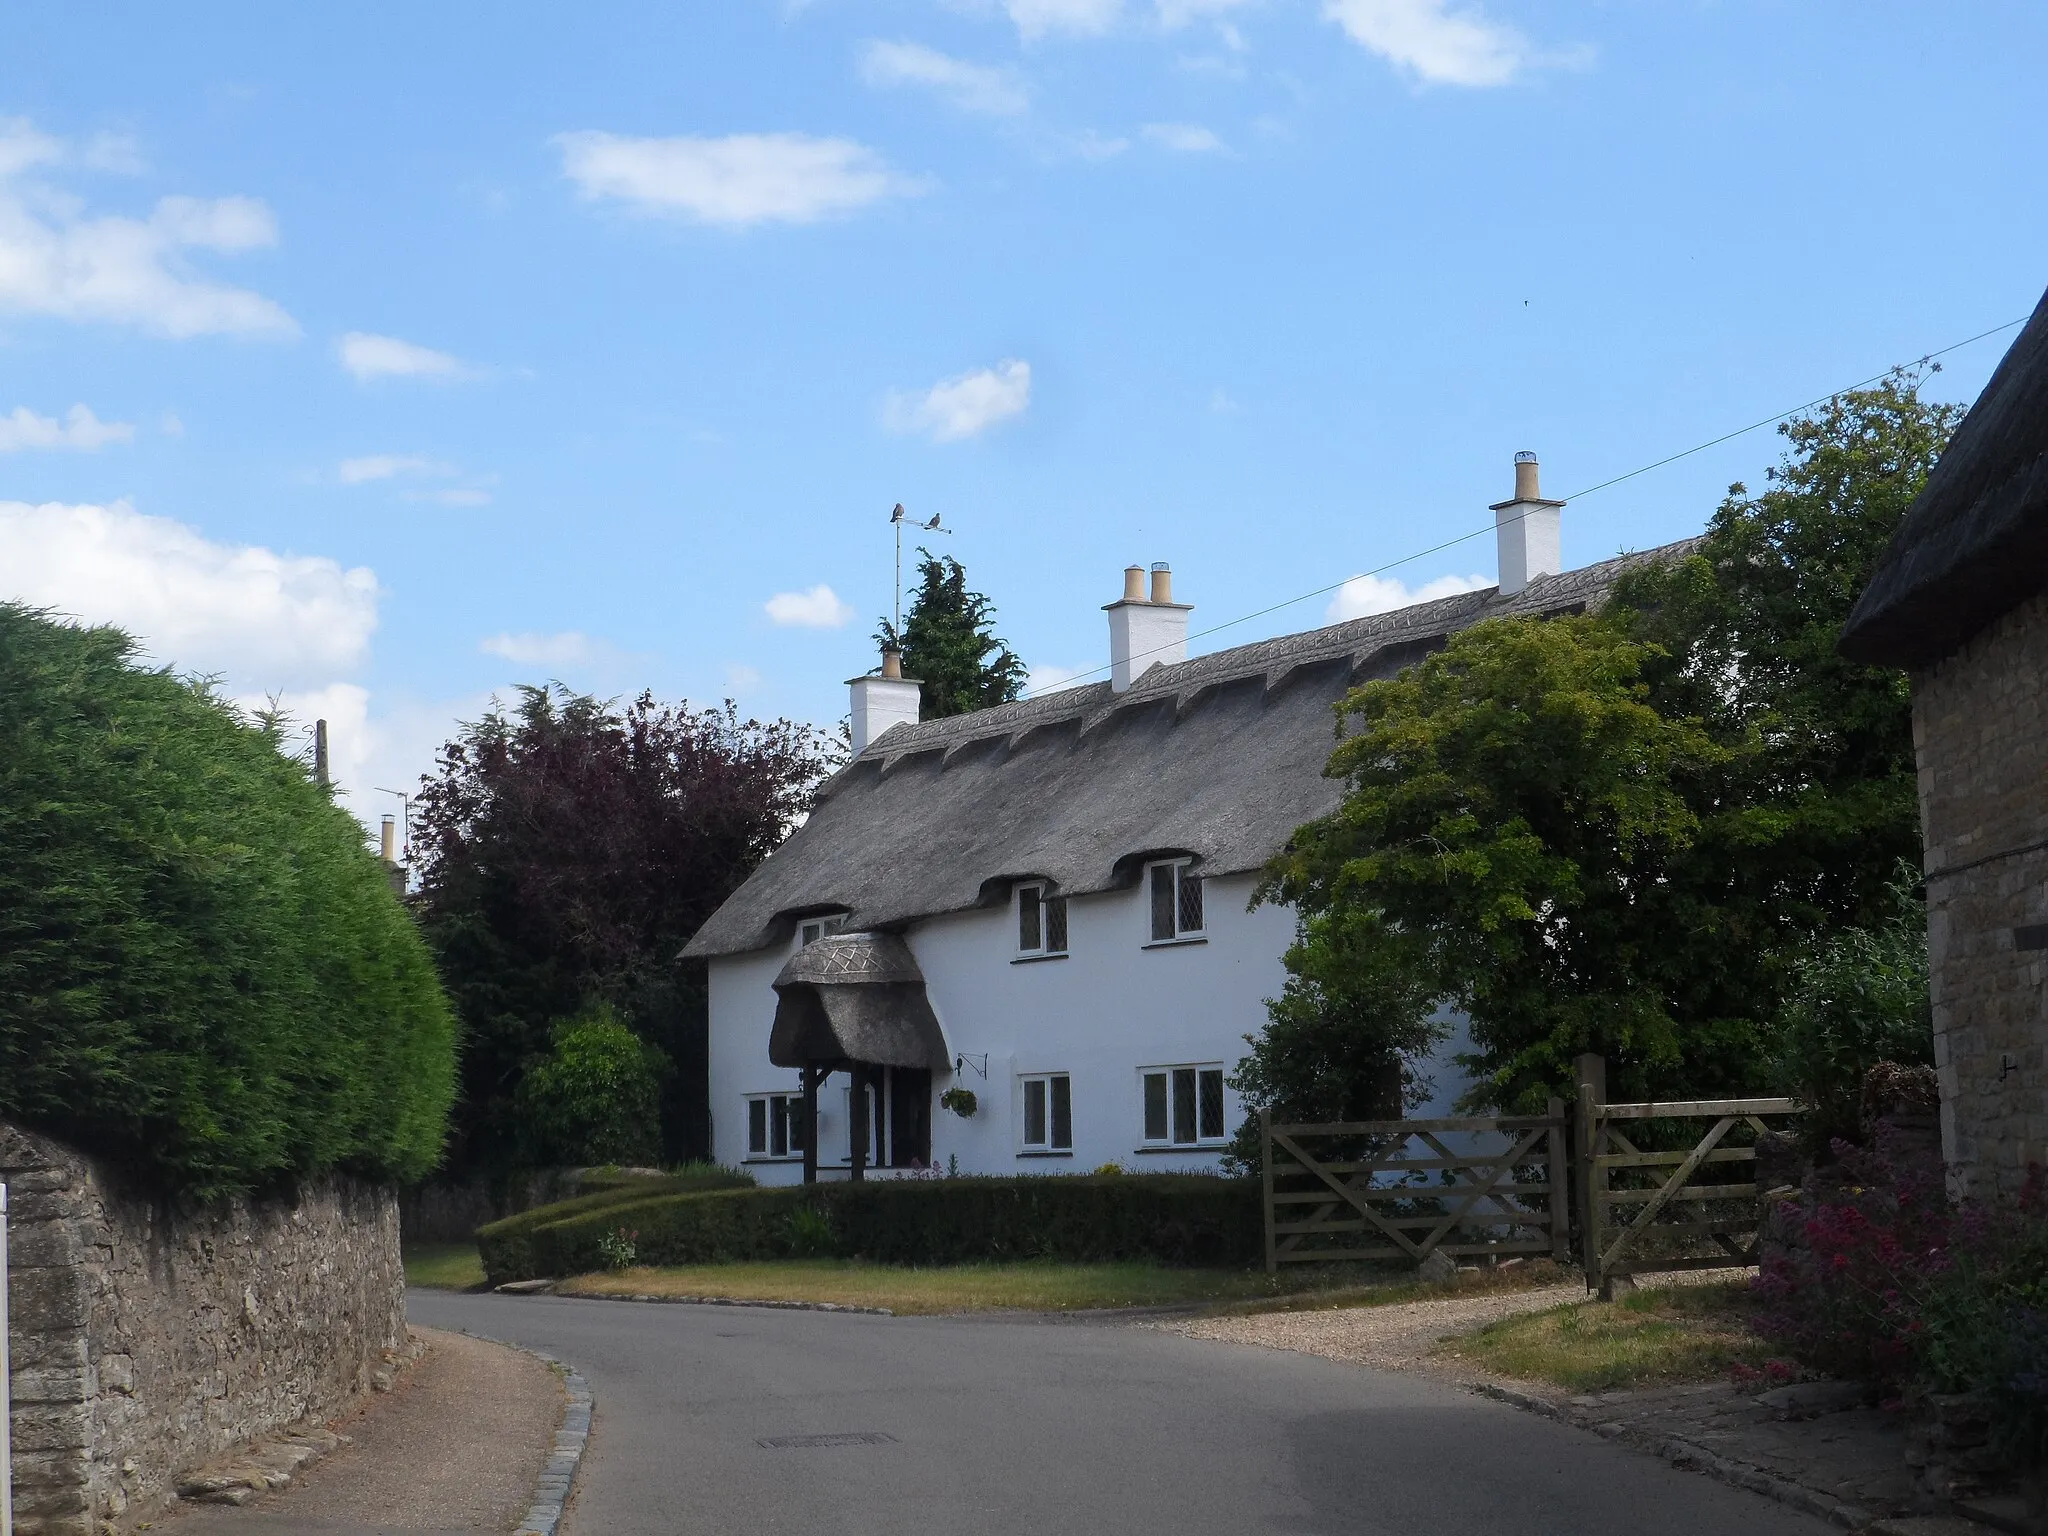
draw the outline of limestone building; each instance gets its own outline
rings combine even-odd
[[[1846,626],[1840,649],[1851,659],[1910,669],[1925,856],[1933,1014],[1945,1157],[1954,1191],[2010,1200],[2024,1186],[2029,1166],[2048,1164],[2048,298],[2044,298],[1969,414],[1900,528]]]

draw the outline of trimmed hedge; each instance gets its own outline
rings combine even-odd
[[[535,1229],[624,1205],[637,1205],[663,1196],[755,1187],[751,1174],[719,1166],[694,1165],[678,1172],[660,1175],[624,1174],[585,1174],[581,1181],[584,1193],[502,1218],[479,1228],[474,1235],[481,1249],[489,1242],[505,1255],[507,1266],[524,1271],[518,1278],[530,1277],[532,1260],[528,1238]]]
[[[454,1023],[423,941],[354,819],[281,750],[278,729],[249,719],[206,685],[146,666],[122,632],[64,624],[20,605],[0,601],[0,1115],[115,1159],[160,1190],[201,1198],[275,1186],[337,1168],[377,1180],[414,1181],[439,1161],[454,1084]]]
[[[1046,1258],[1083,1262],[1148,1260],[1180,1265],[1240,1266],[1255,1263],[1264,1249],[1256,1183],[1201,1175],[1065,1176],[905,1179],[670,1195],[565,1213],[562,1206],[544,1207],[478,1230],[479,1247],[490,1283],[587,1272],[602,1267],[599,1239],[623,1227],[633,1231],[640,1262],[657,1266],[829,1256],[918,1265]]]

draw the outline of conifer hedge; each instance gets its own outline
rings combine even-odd
[[[399,1182],[423,1176],[439,1159],[454,1080],[454,1024],[425,947],[354,820],[281,751],[274,731],[247,720],[206,685],[142,665],[130,638],[111,628],[77,628],[16,604],[0,603],[0,1116],[112,1158],[161,1189],[202,1199],[271,1187],[334,1169]]]

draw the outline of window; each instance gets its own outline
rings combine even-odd
[[[1062,1073],[1027,1076],[1021,1079],[1023,1107],[1021,1151],[1040,1153],[1072,1152],[1071,1088],[1069,1075]]]
[[[1064,955],[1067,950],[1067,902],[1064,896],[1051,894],[1042,882],[1017,886],[1018,952],[1020,959]]]
[[[1202,936],[1204,929],[1203,881],[1192,870],[1190,860],[1179,860],[1149,865],[1150,929],[1151,943],[1168,943]]]
[[[1220,1064],[1149,1068],[1142,1071],[1143,1107],[1143,1142],[1149,1146],[1193,1146],[1221,1143],[1225,1138],[1224,1070]]]
[[[830,933],[838,933],[845,919],[839,916],[803,920],[797,926],[798,948],[806,947]]]
[[[801,1094],[763,1094],[748,1096],[748,1159],[753,1160],[775,1160],[801,1157],[803,1152],[803,1100]]]

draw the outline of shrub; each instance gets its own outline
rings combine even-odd
[[[527,1278],[536,1274],[529,1237],[537,1227],[640,1204],[661,1196],[721,1189],[752,1188],[755,1180],[747,1173],[713,1164],[695,1164],[656,1178],[642,1175],[585,1176],[585,1193],[569,1199],[529,1209],[484,1225],[474,1234],[480,1248],[505,1254],[506,1278]]]
[[[651,1162],[660,1156],[660,1092],[668,1062],[620,1021],[607,1004],[601,1003],[554,1028],[552,1051],[529,1069],[518,1087],[516,1101],[530,1156],[538,1164],[635,1164]]]
[[[602,1210],[549,1218],[556,1207],[525,1213],[531,1224],[511,1231],[509,1221],[481,1229],[477,1237],[491,1283],[601,1268],[600,1238],[625,1219],[638,1231],[638,1261],[659,1266],[829,1256],[918,1265],[1043,1258],[1090,1262],[1150,1260],[1174,1264],[1249,1265],[1262,1253],[1263,1234],[1255,1182],[1198,1175],[1126,1175],[1114,1177],[977,1177],[931,1180],[895,1180],[667,1195]]]
[[[0,603],[0,1114],[115,1159],[161,1188],[202,1198],[263,1187],[337,1168],[377,1179],[415,1180],[439,1160],[453,1085],[453,1023],[423,943],[354,820],[280,748],[276,722],[251,723],[207,686],[139,665],[133,641],[116,630],[65,625],[18,605]]]

